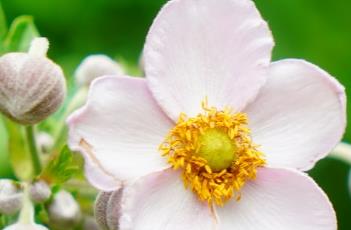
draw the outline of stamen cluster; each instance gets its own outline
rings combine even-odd
[[[261,152],[257,150],[258,146],[252,143],[248,126],[248,119],[246,114],[242,113],[231,113],[230,109],[218,110],[213,107],[208,107],[207,103],[205,100],[202,104],[204,113],[192,118],[188,118],[185,114],[181,114],[177,123],[160,146],[160,150],[163,156],[167,156],[169,162],[175,170],[182,169],[183,171],[182,175],[185,187],[191,189],[202,201],[206,201],[210,204],[215,203],[220,206],[223,206],[225,202],[234,196],[238,201],[240,198],[240,190],[247,180],[255,179],[256,175],[256,169],[264,165],[265,161]],[[230,167],[218,171],[212,170],[206,159],[200,156],[199,151],[203,143],[199,142],[199,137],[204,134],[207,129],[216,129],[227,134],[236,146],[235,154],[236,156]]]

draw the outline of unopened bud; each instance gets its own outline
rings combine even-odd
[[[48,46],[48,41],[44,38],[35,38],[28,53],[9,53],[0,57],[0,111],[13,120],[21,124],[27,125],[37,123],[43,120],[58,109],[64,99],[66,92],[65,79],[61,68],[45,56]]]
[[[40,151],[44,153],[49,153],[54,144],[54,140],[52,136],[49,134],[45,132],[40,132],[39,134],[38,132],[37,139],[36,137],[38,147],[42,150]]]
[[[90,84],[95,78],[100,77],[104,75],[121,75],[123,72],[119,64],[107,56],[103,55],[90,55],[84,59],[78,67],[75,73],[75,77],[78,85],[83,86],[89,86]]]
[[[100,192],[96,200],[95,205],[95,210],[94,208],[95,216],[96,220],[102,230],[118,230],[119,226],[119,222],[118,221],[121,215],[121,207],[122,189],[119,189],[119,190],[111,192]]]
[[[51,194],[51,190],[47,183],[43,181],[35,181],[30,188],[30,196],[31,200],[35,203],[42,203],[46,201],[50,198]]]
[[[76,225],[80,221],[81,217],[81,213],[80,208],[78,204],[72,195],[68,192],[64,190],[61,190],[56,194],[51,204],[49,205],[48,210],[49,217],[50,223],[51,224],[57,229],[62,229],[71,228]]]
[[[20,187],[20,186],[15,183],[14,181],[6,179],[1,179],[0,182],[0,214],[10,215],[14,214],[20,210],[22,206],[23,192]]]

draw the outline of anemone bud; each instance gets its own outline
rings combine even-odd
[[[64,99],[66,92],[66,88],[64,75],[60,67],[46,57],[46,52],[48,48],[48,42],[46,38],[35,38],[32,42],[30,49],[28,53],[8,53],[0,57],[0,111],[8,117],[18,123],[25,125],[30,125],[35,124],[43,120],[58,109]]]
[[[42,203],[46,201],[50,198],[51,194],[51,190],[47,183],[43,181],[37,181],[33,183],[30,188],[30,196],[31,200],[35,203]]]
[[[84,59],[78,67],[75,73],[75,77],[78,85],[83,86],[89,86],[92,81],[96,78],[105,75],[111,75],[115,74],[120,76],[123,72],[119,64],[107,56],[103,55],[90,55]]]
[[[1,179],[0,182],[0,214],[10,215],[14,214],[19,211],[22,206],[23,191],[22,190],[19,185],[17,185],[14,181],[7,179]]]
[[[46,154],[49,154],[51,149],[54,145],[54,138],[49,133],[43,132],[39,132],[36,137],[38,147],[42,150],[40,151]]]
[[[119,224],[118,222],[121,215],[121,205],[122,189],[121,189],[111,192],[100,192],[95,202],[95,209],[94,209],[96,221],[99,225],[101,229],[106,230],[118,230]]]
[[[78,204],[72,195],[68,192],[64,190],[60,190],[57,194],[56,193],[53,200],[48,207],[48,211],[50,223],[56,229],[64,229],[71,228],[76,225],[80,221],[81,217],[81,212],[80,208]]]

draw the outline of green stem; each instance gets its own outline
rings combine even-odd
[[[88,92],[88,88],[86,87],[81,87],[75,94],[66,107],[65,106],[64,112],[62,116],[63,121],[57,123],[61,124],[54,134],[54,145],[51,151],[55,150],[60,151],[60,148],[62,148],[64,143],[66,139],[67,127],[64,121],[66,120],[66,119],[72,112],[85,103]]]
[[[0,216],[0,226],[2,230],[6,225],[4,218],[4,217],[1,213]]]
[[[32,203],[29,197],[29,186],[28,184],[24,184],[23,201],[21,210],[19,216],[18,223],[26,224],[30,224],[34,223],[34,208]]]
[[[35,139],[33,126],[26,126],[26,134],[28,142],[29,149],[31,154],[32,162],[35,175],[36,175],[40,174],[42,169],[41,162],[39,157],[39,153],[37,147],[37,145]]]

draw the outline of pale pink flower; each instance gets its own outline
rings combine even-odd
[[[248,0],[174,0],[168,2],[155,19],[147,37],[143,57],[146,78],[106,76],[93,82],[87,104],[69,118],[69,143],[71,148],[82,153],[85,158],[85,172],[90,183],[101,190],[110,191],[123,188],[119,229],[149,230],[166,229],[170,230],[187,229],[197,230],[216,229],[224,230],[318,229],[336,229],[335,213],[326,195],[308,175],[302,172],[310,169],[320,159],[326,156],[341,139],[345,126],[345,100],[344,88],[327,73],[314,65],[302,60],[289,59],[271,63],[271,53],[274,43],[267,23],[262,19],[253,2]],[[222,203],[212,199],[216,194],[213,189],[222,182],[209,188],[209,184],[196,183],[193,170],[195,166],[186,159],[184,164],[174,156],[181,148],[176,145],[167,146],[168,141],[173,142],[174,136],[168,139],[170,130],[183,127],[177,118],[193,118],[202,113],[204,121],[211,117],[200,106],[207,97],[209,106],[221,112],[215,119],[228,115],[226,107],[249,118],[248,125],[251,130],[250,136],[242,136],[232,145],[235,162],[239,149],[247,154],[258,151],[263,152],[266,164],[253,167],[250,178],[244,178],[238,189],[226,196],[228,191],[219,189],[220,197],[231,198]],[[232,140],[239,126],[224,127],[223,123],[217,122],[214,129],[225,130]],[[194,147],[184,145],[186,139],[191,141],[201,139],[200,131],[195,130],[194,135],[190,132],[181,144],[182,150]],[[188,126],[195,129],[199,126],[191,120]],[[240,178],[248,172],[239,167]],[[161,156],[160,145],[162,152],[168,155],[170,162]],[[213,148],[212,139],[204,140]],[[182,180],[182,173],[190,178]],[[191,185],[185,189],[183,181]],[[223,165],[219,168],[229,172],[232,168],[223,169]],[[201,155],[208,150],[199,149]],[[250,144],[251,139],[259,147]],[[250,140],[245,146],[242,140]],[[177,163],[180,169],[173,170]],[[224,163],[219,159],[213,163]]]
[[[24,223],[17,223],[6,227],[4,230],[48,230],[45,226],[36,224],[34,223],[22,224]]]

